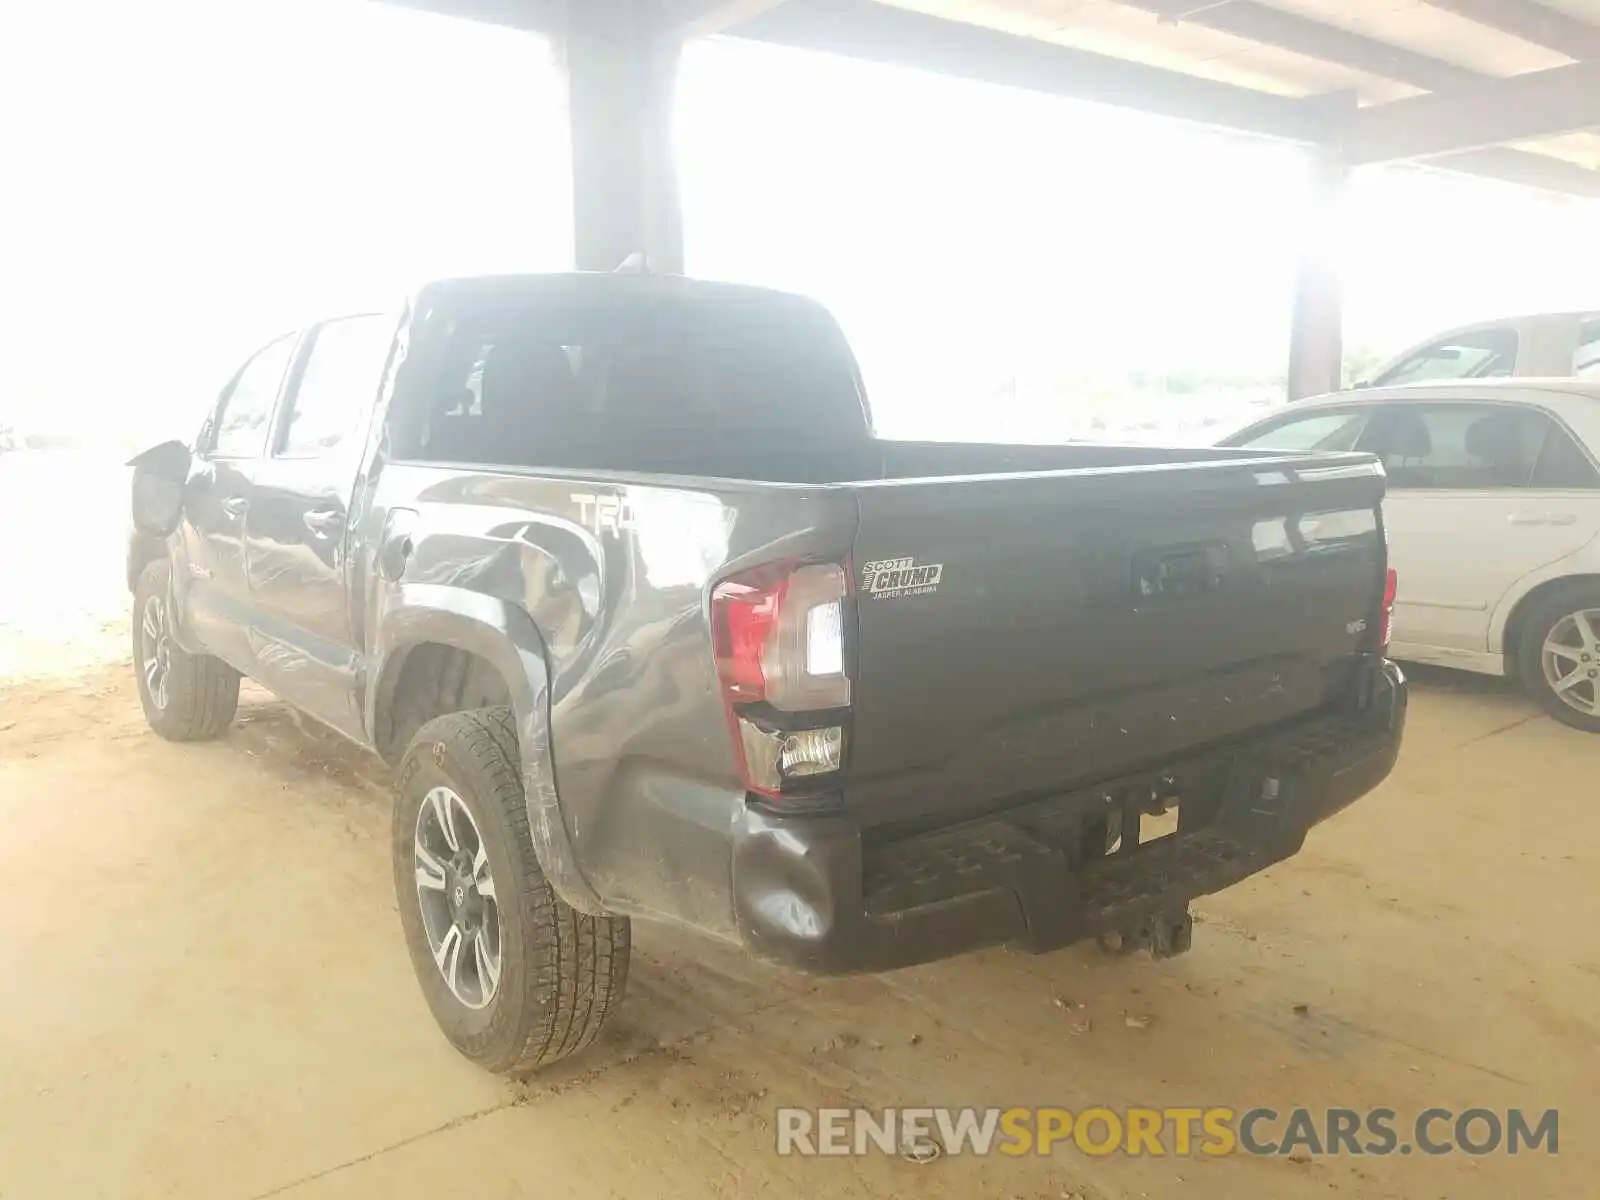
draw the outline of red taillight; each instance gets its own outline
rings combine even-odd
[[[1390,647],[1393,610],[1396,600],[1397,592],[1397,571],[1391,566],[1387,571],[1382,602],[1379,633],[1379,650],[1386,651]]]
[[[713,594],[713,613],[717,666],[726,697],[732,702],[758,702],[766,699],[767,689],[763,666],[763,657],[776,629],[787,582],[786,576],[774,580],[730,579],[718,585]]]
[[[733,575],[714,586],[711,598],[712,633],[717,672],[741,773],[748,790],[776,798],[787,786],[814,787],[842,765],[844,713],[836,722],[819,725],[814,714],[843,709],[850,704],[850,682],[844,661],[844,610],[849,591],[849,573],[839,565],[784,562]]]

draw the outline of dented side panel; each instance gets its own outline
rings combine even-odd
[[[375,638],[363,707],[369,715],[383,714],[394,701],[394,692],[406,655],[425,643],[449,646],[487,661],[505,683],[517,727],[531,839],[540,864],[553,887],[575,908],[598,915],[608,908],[588,883],[578,863],[558,804],[549,733],[549,680],[542,641],[527,612],[499,597],[451,585],[395,583],[381,585],[373,597]]]
[[[397,463],[380,472],[358,537],[372,587],[363,624],[373,631],[367,711],[381,714],[390,661],[407,646],[437,640],[487,657],[508,681],[523,740],[530,810],[542,860],[561,892],[582,907],[658,917],[730,937],[736,932],[729,886],[729,838],[745,802],[716,682],[706,598],[711,580],[741,565],[786,556],[844,557],[854,535],[854,503],[848,492],[834,489],[641,485],[622,481]],[[405,511],[410,551],[400,580],[388,582],[377,568],[391,509]]]

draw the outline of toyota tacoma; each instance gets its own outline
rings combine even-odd
[[[1383,469],[1372,456],[1240,450],[923,443],[877,439],[853,353],[825,310],[794,295],[664,276],[621,274],[462,278],[428,284],[392,312],[335,318],[274,339],[238,368],[192,440],[164,443],[135,458],[128,567],[138,694],[154,731],[175,741],[216,737],[231,723],[243,675],[395,766],[392,852],[400,918],[418,980],[446,1037],[487,1069],[521,1074],[585,1047],[621,999],[634,918],[682,925],[804,972],[883,971],[1000,943],[1042,952],[1090,938],[1165,955],[1188,948],[1190,903],[1296,853],[1310,829],[1384,780],[1401,745],[1406,684],[1385,653],[1394,585],[1382,524]]]

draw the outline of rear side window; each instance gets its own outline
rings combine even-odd
[[[1560,426],[1552,422],[1549,433],[1535,467],[1531,487],[1547,489],[1576,489],[1593,490],[1600,489],[1600,472],[1569,433]]]
[[[395,323],[392,317],[364,315],[325,322],[314,331],[312,344],[280,434],[278,453],[284,457],[312,457],[329,452],[350,436],[371,404],[379,387]]]
[[[1509,376],[1514,373],[1519,343],[1518,335],[1513,328],[1489,327],[1440,339],[1423,347],[1373,380],[1374,385],[1398,384],[1424,381]]]
[[[1529,487],[1534,468],[1553,424],[1546,415],[1534,409],[1506,405],[1407,403],[1379,407],[1358,440],[1355,449],[1376,454],[1383,460],[1392,487],[1419,489],[1496,489]]]
[[[294,352],[297,335],[289,334],[271,343],[260,351],[243,367],[223,399],[216,417],[211,445],[212,455],[225,458],[257,458],[264,450],[268,423],[284,376]]]
[[[1284,418],[1268,428],[1229,444],[1247,448],[1290,452],[1345,451],[1353,448],[1366,420],[1365,410],[1325,410]]]

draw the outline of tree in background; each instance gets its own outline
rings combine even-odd
[[[1387,359],[1388,355],[1370,346],[1359,346],[1345,349],[1342,365],[1342,385],[1347,388],[1370,379],[1376,371]]]

